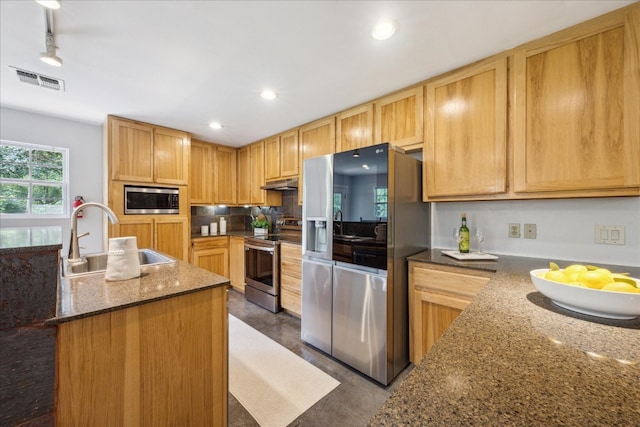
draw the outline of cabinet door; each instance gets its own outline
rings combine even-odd
[[[237,170],[238,176],[237,199],[237,204],[245,204],[247,205],[251,203],[251,179],[250,156],[250,150],[248,146],[240,148],[237,152]]]
[[[376,130],[374,141],[377,143],[389,142],[395,145],[407,148],[422,148],[423,136],[423,88],[421,86],[397,93],[375,101],[376,120],[375,124]]]
[[[372,145],[373,143],[374,103],[364,105],[339,113],[337,117],[337,123],[336,152],[340,152],[359,148]]]
[[[110,117],[108,118],[109,134],[109,141],[108,141],[110,176],[112,180],[117,180],[143,182],[153,182],[153,127]]]
[[[289,312],[301,316],[301,285],[302,267],[301,246],[292,244],[281,243],[280,248],[281,253],[280,264],[281,286],[281,306]]]
[[[189,177],[189,169],[190,139],[188,134],[175,130],[160,128],[154,128],[154,174],[155,182],[159,183],[188,185]]]
[[[194,250],[193,255],[193,263],[197,266],[225,277],[229,277],[229,248],[210,248],[212,249]]]
[[[303,172],[304,160],[315,157],[335,153],[335,117],[329,117],[304,126],[300,128],[300,164],[299,183],[303,183]],[[298,189],[298,198],[299,204],[302,204],[303,196],[302,186],[300,185]]]
[[[264,205],[266,201],[266,191],[260,188],[265,185],[264,162],[264,142],[259,142],[251,145],[250,148],[250,175],[251,179],[250,190],[250,204]]]
[[[214,171],[215,179],[214,202],[221,204],[232,205],[236,204],[237,199],[236,195],[237,183],[237,149],[229,147],[216,146],[215,151]]]
[[[281,162],[281,153],[280,136],[274,136],[264,141],[265,170],[265,180],[275,180],[280,178]]]
[[[292,131],[286,132],[280,135],[280,176],[283,178],[296,177],[299,172],[299,145],[298,130],[294,130]]]
[[[117,223],[110,226],[110,237],[118,237],[135,236],[137,241],[137,245],[139,249],[154,249],[154,221],[152,217],[141,216],[130,219],[128,218],[123,218]]]
[[[502,193],[506,192],[507,149],[506,144],[507,122],[507,58],[505,57],[469,67],[440,79],[434,80],[426,85],[426,97],[424,157],[423,187],[425,200],[434,197],[462,195],[480,195]]]
[[[633,8],[624,13],[614,14],[607,19],[585,24],[528,45],[514,54],[515,89],[514,178],[515,192],[541,192],[570,190],[609,190],[637,187],[631,194],[638,194],[637,188],[640,184],[640,64],[640,8]]]
[[[237,290],[244,293],[245,281],[245,261],[244,238],[236,236],[231,236],[229,246],[229,274],[231,285]]]
[[[214,175],[216,171],[213,167],[213,156],[214,146],[208,143],[192,140],[190,149],[191,153],[190,184],[189,188],[190,200],[192,204],[205,204],[210,205],[214,203],[213,198],[213,187]]]
[[[172,217],[160,216],[155,219],[155,236],[154,241],[156,250],[167,254],[175,258],[188,262],[189,248],[189,219],[184,217]]]

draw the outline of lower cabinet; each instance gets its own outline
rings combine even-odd
[[[136,236],[138,249],[150,248],[164,253],[182,261],[188,261],[189,248],[188,244],[189,228],[189,218],[180,216],[164,215],[157,215],[153,216],[137,216],[133,219],[121,219],[119,223],[112,225],[110,229],[110,237]]]
[[[202,268],[225,277],[229,277],[229,237],[225,236],[220,236],[216,237],[192,239],[191,258],[190,262],[198,267]]]
[[[245,260],[244,237],[236,236],[230,236],[229,247],[230,258],[229,261],[229,276],[232,287],[240,292],[244,293],[245,281]]]
[[[302,263],[301,246],[299,245],[286,243],[282,242],[280,246],[281,303],[281,307],[291,313],[301,316],[301,277]]]
[[[446,330],[493,276],[493,272],[463,268],[452,267],[409,261],[409,308],[410,336],[410,361],[416,365],[443,334]]]
[[[170,425],[227,426],[228,360],[228,338],[226,285],[70,321],[58,325],[57,348],[56,424],[63,426],[149,426]]]

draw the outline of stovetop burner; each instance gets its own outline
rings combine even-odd
[[[271,234],[264,236],[254,236],[250,237],[250,239],[267,242],[273,242],[277,243],[282,242],[301,243],[302,236],[300,234],[282,233],[277,234]]]

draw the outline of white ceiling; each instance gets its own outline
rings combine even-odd
[[[43,8],[33,0],[0,0],[0,106],[102,125],[107,113],[188,131],[197,139],[233,146],[241,146],[375,98],[436,75],[634,2],[628,1],[81,1],[63,0],[61,9],[55,12],[55,32],[58,54],[65,63],[60,69],[41,63],[38,55],[44,51],[45,25]],[[20,83],[10,65],[66,81],[65,93]],[[381,18],[391,18],[399,24],[395,37],[385,41],[375,41],[370,35],[373,24]],[[264,87],[273,88],[279,95],[275,101],[267,102],[258,96]],[[225,126],[217,132],[207,126],[214,119]]]

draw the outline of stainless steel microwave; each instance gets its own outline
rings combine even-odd
[[[179,189],[175,188],[152,187],[140,186],[125,186],[124,189],[125,206],[124,213],[129,214],[147,215],[152,214],[179,214]]]

